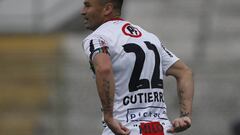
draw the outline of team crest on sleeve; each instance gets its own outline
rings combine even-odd
[[[122,30],[125,35],[137,38],[142,36],[142,34],[137,28],[133,27],[130,23],[126,23],[122,28]]]

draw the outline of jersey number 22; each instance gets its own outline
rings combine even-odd
[[[134,43],[131,43],[123,45],[124,51],[127,53],[134,53],[136,57],[135,63],[134,65],[133,72],[132,72],[129,84],[129,92],[133,92],[139,90],[139,89],[156,88],[163,88],[163,81],[164,80],[160,79],[160,56],[158,51],[155,45],[147,41],[144,42],[148,49],[154,52],[155,58],[155,64],[153,73],[152,77],[150,81],[147,79],[140,79],[140,78],[144,64],[145,58],[145,53],[142,48],[138,45]],[[151,82],[151,86],[150,88],[150,84]]]

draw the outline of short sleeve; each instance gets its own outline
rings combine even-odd
[[[109,54],[108,51],[109,47],[108,46],[107,41],[100,37],[90,37],[92,38],[88,38],[83,41],[83,46],[85,54],[86,54],[90,61],[92,61],[95,55],[99,53],[105,53]]]
[[[165,76],[167,71],[177,60],[178,62],[179,58],[177,57],[170,51],[165,47],[162,45],[161,46],[161,52],[162,62],[163,72]]]

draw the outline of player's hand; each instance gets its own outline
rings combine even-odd
[[[105,121],[107,125],[112,131],[115,135],[130,135],[130,130],[121,124],[120,122],[113,118],[109,119],[105,120]]]
[[[176,119],[172,121],[172,123],[173,127],[166,132],[173,133],[181,132],[191,127],[191,119],[189,117],[185,116],[185,117],[176,118]]]

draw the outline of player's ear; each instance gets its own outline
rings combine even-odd
[[[107,3],[106,5],[105,3],[104,10],[104,15],[108,15],[112,14],[113,10],[113,8],[114,8],[112,3]]]

